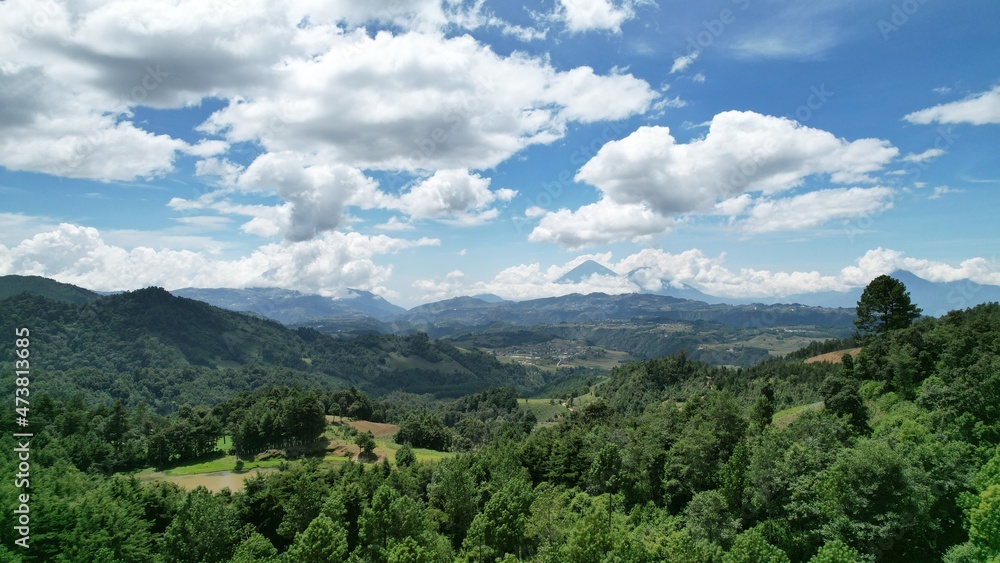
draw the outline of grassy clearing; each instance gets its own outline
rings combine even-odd
[[[235,470],[236,457],[231,455],[221,455],[216,458],[172,467],[159,471],[153,468],[147,468],[139,472],[137,476],[141,477],[159,473],[168,476],[184,476]],[[276,468],[285,460],[277,459],[256,461],[244,461],[244,470],[271,468]]]
[[[810,410],[817,411],[823,408],[823,402],[817,402],[809,404],[792,407],[775,413],[772,418],[772,423],[777,426],[782,428],[786,427],[805,412]]]
[[[536,418],[539,422],[546,422],[554,420],[559,415],[564,415],[569,412],[564,405],[560,404],[559,400],[554,400],[554,404],[549,403],[554,399],[544,398],[529,398],[526,403],[520,401],[520,405],[535,414]]]
[[[186,487],[204,484],[210,488],[220,488],[224,485],[231,487],[242,487],[227,480],[222,484],[215,484],[214,478],[225,478],[219,473],[234,473],[237,461],[235,456],[223,453],[233,447],[229,436],[218,439],[216,446],[219,450],[215,456],[186,464],[172,466],[162,470],[147,468],[135,474],[138,478],[149,480],[166,480],[176,482]],[[343,426],[335,424],[328,426],[325,436],[329,442],[323,451],[305,455],[310,456],[322,455],[322,462],[335,467],[355,459],[359,450],[352,438],[347,435]],[[379,459],[386,458],[395,464],[395,454],[402,446],[394,442],[391,437],[399,430],[393,425],[375,423],[364,421],[351,421],[347,423],[362,431],[372,430],[376,438],[375,452]],[[263,460],[244,460],[239,475],[247,475],[258,472],[274,470],[282,464],[299,458],[299,455],[290,457],[279,457]],[[435,462],[455,456],[455,453],[413,448],[418,462]],[[205,482],[187,479],[198,476],[206,476]]]

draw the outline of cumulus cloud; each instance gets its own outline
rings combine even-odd
[[[698,57],[700,55],[700,51],[695,51],[690,54],[678,57],[673,62],[670,72],[672,74],[685,71]]]
[[[967,123],[975,125],[1000,124],[1000,84],[985,92],[978,93],[958,101],[942,104],[908,114],[903,118],[911,123],[922,124],[938,123],[947,124]]]
[[[564,136],[568,124],[626,118],[646,111],[660,95],[644,81],[625,73],[598,74],[588,67],[556,69],[546,57],[498,53],[469,35],[441,32],[507,24],[484,11],[483,4],[422,0],[235,2],[209,3],[187,0],[168,3],[119,0],[83,5],[54,0],[40,4],[26,0],[0,2],[0,35],[11,39],[0,44],[0,167],[77,178],[124,180],[162,176],[173,171],[178,156],[197,157],[196,174],[217,177],[222,190],[200,204],[237,209],[240,191],[272,192],[283,201],[269,210],[254,209],[245,232],[301,240],[342,227],[351,207],[378,207],[370,198],[381,197],[369,175],[373,171],[389,171],[425,179],[440,170],[492,168],[530,145],[550,143]],[[208,98],[225,104],[183,139],[152,131],[134,118],[138,107],[166,110],[196,106]],[[246,167],[233,164],[232,145],[251,142],[262,154]],[[475,208],[440,218],[464,224],[497,216],[496,209]],[[495,201],[510,200],[512,189],[492,191]],[[23,24],[34,21],[30,35],[22,33]]]
[[[867,252],[852,264],[830,273],[811,271],[776,271],[748,268],[732,269],[726,266],[726,255],[708,256],[697,248],[674,253],[659,249],[647,248],[614,262],[611,253],[582,255],[564,264],[544,267],[539,263],[522,264],[505,268],[489,281],[467,282],[463,279],[425,280],[414,285],[435,299],[486,292],[514,300],[548,297],[577,293],[602,292],[612,294],[632,293],[642,291],[658,291],[668,286],[680,287],[688,285],[719,297],[780,299],[788,296],[830,291],[846,291],[866,285],[877,276],[904,269],[931,281],[953,281],[969,279],[977,283],[1000,285],[1000,269],[996,261],[979,257],[966,260],[955,266],[942,262],[910,258],[900,251],[878,248]],[[595,275],[578,283],[558,283],[559,278],[585,260],[593,260],[613,270],[617,275]]]
[[[529,145],[549,143],[561,137],[568,122],[623,118],[646,110],[657,95],[645,82],[627,74],[600,76],[585,67],[557,72],[547,61],[518,54],[503,57],[469,36],[447,38],[431,34],[378,32],[373,38],[361,30],[328,38],[329,47],[313,57],[290,59],[263,93],[251,99],[232,99],[228,106],[214,113],[201,128],[205,131],[224,135],[230,142],[255,141],[270,151],[295,151],[367,169],[432,170],[451,168],[491,168]]]
[[[919,153],[911,153],[901,158],[905,162],[911,162],[920,163],[929,161],[939,157],[946,153],[945,150],[937,148],[932,148]]]
[[[551,242],[573,249],[592,245],[624,240],[636,240],[653,235],[665,233],[675,222],[653,211],[643,204],[619,204],[603,199],[596,203],[583,206],[574,211],[563,208],[557,211],[545,213],[528,238],[533,242]],[[528,209],[529,216],[539,214],[537,208]]]
[[[568,29],[573,32],[602,31],[620,32],[621,25],[635,16],[634,2],[628,1],[614,3],[608,0],[558,0],[555,18],[563,21]]]
[[[495,217],[497,210],[488,208],[497,201],[510,201],[517,193],[513,190],[505,188],[495,191],[489,190],[490,180],[465,170],[439,170],[428,178],[420,182],[398,198],[391,206],[410,215],[413,219],[451,219],[469,224],[474,224]]]
[[[744,218],[737,223],[742,230],[749,233],[758,233],[815,228],[837,219],[846,219],[877,214],[892,207],[894,195],[892,188],[883,187],[865,188],[854,187],[829,189],[810,192],[792,197],[769,200],[765,199],[754,203]]]
[[[306,164],[300,155],[287,153],[266,153],[260,156],[242,173],[237,181],[239,188],[250,191],[274,192],[290,205],[284,223],[275,226],[288,240],[305,240],[342,226],[345,221],[344,213],[348,205],[364,208],[377,207],[385,197],[377,189],[377,184],[358,169],[338,164]]]
[[[97,290],[123,290],[155,285],[171,289],[183,287],[235,287],[268,286],[296,289],[304,292],[332,295],[345,288],[360,288],[386,295],[385,283],[391,275],[393,267],[376,264],[373,258],[415,247],[439,244],[436,239],[422,238],[414,240],[350,233],[330,232],[308,241],[267,244],[243,257],[230,260],[212,259],[201,253],[184,250],[156,249],[142,246],[127,248],[109,243],[97,229],[62,223],[57,229],[38,234],[11,247],[0,246],[0,268],[3,272],[43,276]]]
[[[596,186],[610,198],[620,203],[647,203],[658,212],[668,214],[708,210],[719,200],[745,192],[777,193],[801,185],[808,176],[825,175],[834,183],[870,181],[868,174],[880,169],[899,153],[886,140],[864,139],[852,142],[839,139],[829,132],[803,126],[791,120],[748,112],[729,111],[714,116],[706,137],[683,144],[677,143],[666,127],[642,127],[624,139],[607,143],[577,174],[576,179]]]
[[[877,139],[845,140],[823,130],[807,127],[788,119],[748,112],[730,111],[714,116],[704,137],[678,144],[667,127],[643,126],[623,139],[606,143],[577,173],[575,179],[599,188],[602,200],[574,211],[564,209],[544,215],[530,240],[555,242],[574,248],[588,244],[623,240],[664,232],[672,224],[669,218],[690,213],[714,214],[743,212],[752,200],[741,196],[757,192],[757,216],[745,224],[749,231],[811,228],[829,220],[866,214],[886,207],[887,188],[830,189],[779,200],[777,194],[803,186],[809,178],[836,184],[874,182],[872,175],[896,157],[899,151],[886,141]],[[800,213],[796,221],[775,214],[784,209]]]

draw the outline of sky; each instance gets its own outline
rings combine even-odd
[[[460,295],[491,293],[513,300],[573,293],[656,291],[686,284],[720,297],[775,297],[859,288],[878,275],[903,268],[932,281],[962,280],[1000,285],[997,211],[1000,207],[1000,4],[994,1],[854,0],[827,2],[780,0],[558,0],[526,3],[446,0],[139,1],[6,0],[0,3],[0,274],[40,275],[100,291],[160,287],[279,287],[338,297],[348,288],[366,289],[406,307]],[[620,273],[560,284],[560,276],[589,259]]]

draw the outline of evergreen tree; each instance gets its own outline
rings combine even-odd
[[[416,456],[409,444],[403,444],[395,455],[395,460],[398,467],[403,468],[409,467],[416,463]]]
[[[297,534],[286,555],[288,561],[304,562],[338,562],[347,560],[347,534],[345,529],[326,516],[320,515],[311,522],[304,532]]]
[[[862,336],[881,335],[889,331],[908,327],[913,321],[919,317],[922,311],[911,302],[909,293],[902,282],[887,275],[881,275],[872,280],[865,289],[857,305],[856,312],[858,317],[854,322]]]

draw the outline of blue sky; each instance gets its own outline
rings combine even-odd
[[[519,299],[588,291],[630,292],[686,283],[722,297],[774,297],[860,287],[878,275],[902,268],[937,282],[964,279],[1000,285],[996,214],[1000,201],[1000,42],[995,31],[1000,9],[996,2],[854,1],[717,0],[702,2],[572,0],[526,3],[390,0],[371,2],[108,1],[99,3],[7,0],[0,13],[0,274],[42,275],[95,289],[276,286],[335,296],[348,287],[368,289],[404,306],[465,294],[488,293]],[[563,273],[591,258],[621,274],[566,284],[557,281]]]

